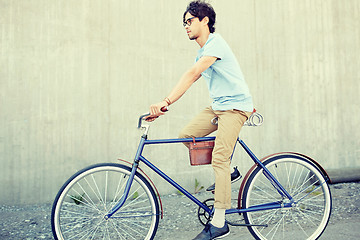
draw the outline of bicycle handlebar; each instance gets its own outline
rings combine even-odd
[[[143,118],[150,115],[150,113],[145,113],[147,114],[144,114],[139,117],[138,124],[138,128],[141,128],[141,125]]]
[[[138,128],[141,128],[141,124],[144,117],[146,117],[150,115],[150,113],[146,113],[142,115],[139,117],[138,126]],[[167,112],[169,110],[168,107],[165,106],[161,108],[162,113],[163,112]]]

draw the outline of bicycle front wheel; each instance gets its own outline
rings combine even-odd
[[[259,225],[263,226],[251,226],[247,228],[256,239],[290,239],[294,240],[313,239],[318,239],[326,227],[330,217],[332,202],[330,190],[327,182],[322,173],[312,162],[301,156],[284,154],[284,155],[275,156],[264,162],[265,166],[294,199],[295,201],[292,207],[284,207],[263,211],[258,211],[243,213],[246,224]],[[250,176],[245,186],[242,199],[242,204],[243,208],[248,208],[252,206],[278,202],[281,204],[285,204],[289,202],[288,198],[283,198],[274,186],[265,176],[262,168],[257,167]]]
[[[157,229],[159,221],[159,203],[153,189],[147,180],[140,174],[136,172],[126,203],[110,218],[105,220],[105,215],[111,210],[122,197],[128,179],[131,172],[131,168],[123,165],[110,163],[98,164],[86,168],[73,175],[63,186],[57,195],[53,205],[51,219],[53,235],[55,239],[67,240],[74,239],[153,239]]]

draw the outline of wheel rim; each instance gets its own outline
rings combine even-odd
[[[154,199],[154,194],[139,176],[135,175],[133,183],[127,200],[122,208],[109,219],[104,218],[109,211],[119,200],[123,194],[129,175],[128,170],[113,166],[103,166],[87,170],[77,176],[67,184],[59,197],[54,214],[54,222],[56,234],[60,239],[151,239],[157,226],[159,215],[158,206]]]
[[[250,227],[250,231],[257,236],[258,239],[316,239],[321,235],[327,224],[330,216],[331,208],[331,195],[327,184],[323,176],[317,168],[305,160],[292,157],[283,157],[267,162],[266,166],[275,177],[279,181],[295,200],[295,204],[290,208],[283,208],[257,212],[249,212],[245,214],[245,219],[251,224],[267,224],[269,227]],[[247,207],[259,204],[280,201],[286,203],[288,199],[283,199],[277,191],[266,178],[262,173],[262,170],[255,172],[246,194],[245,206]]]

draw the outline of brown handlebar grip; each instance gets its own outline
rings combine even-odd
[[[160,110],[163,112],[167,112],[168,111],[168,107],[166,106],[162,107]]]

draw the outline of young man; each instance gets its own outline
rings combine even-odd
[[[190,88],[190,86],[202,76],[206,80],[211,97],[213,100],[212,105],[204,110],[189,123],[181,132],[179,138],[192,137],[203,137],[217,130],[215,145],[212,156],[212,165],[215,175],[215,201],[214,205],[215,211],[212,221],[205,228],[195,239],[213,239],[226,236],[230,231],[228,225],[225,220],[225,210],[231,208],[231,193],[230,160],[237,138],[244,123],[250,115],[253,109],[252,98],[238,63],[229,46],[219,34],[214,34],[215,29],[214,27],[216,15],[211,5],[201,1],[192,1],[188,6],[183,16],[183,21],[186,32],[190,40],[195,40],[200,46],[196,59],[196,63],[187,71],[183,75],[177,84],[166,98],[162,101],[149,107],[151,115],[146,120],[151,121],[164,114],[160,109],[174,103]],[[214,117],[218,117],[218,125],[214,125],[210,122]]]

